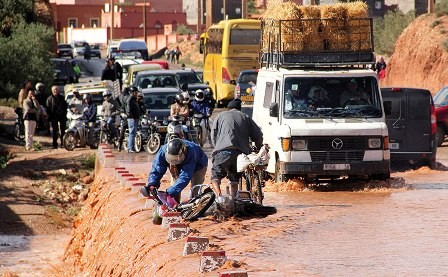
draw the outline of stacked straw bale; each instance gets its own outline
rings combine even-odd
[[[268,51],[268,44],[270,43],[270,49],[277,49],[284,52],[293,51],[346,50],[366,50],[371,49],[369,21],[359,19],[368,17],[368,6],[363,2],[340,3],[332,5],[312,6],[299,6],[293,2],[278,0],[272,0],[267,2],[267,8],[262,17],[264,21],[264,25],[262,41],[263,47],[262,51]],[[281,46],[277,47],[278,40],[281,35]]]

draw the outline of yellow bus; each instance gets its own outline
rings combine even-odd
[[[201,35],[200,42],[200,53],[204,55],[204,65],[203,72],[204,82],[207,82],[213,91],[218,106],[223,106],[233,99],[236,82],[241,71],[244,70],[257,68],[258,64],[260,41],[260,20],[250,19],[232,19],[222,21],[209,27],[206,33]]]

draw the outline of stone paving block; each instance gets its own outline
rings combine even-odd
[[[248,273],[246,271],[242,270],[236,270],[234,271],[229,271],[221,272],[219,276],[222,277],[248,277]]]
[[[223,266],[227,259],[224,250],[220,250],[218,251],[208,251],[202,252],[201,256],[199,272],[210,272]]]
[[[190,230],[190,228],[188,224],[174,223],[176,224],[171,224],[169,225],[168,234],[168,241],[172,241],[184,238],[185,237],[189,234]]]
[[[182,221],[181,214],[180,212],[166,212],[163,214],[162,223],[162,228],[169,228],[170,224],[174,224],[179,223]]]
[[[119,180],[121,184],[126,185],[126,179],[129,178],[134,177],[134,175],[130,173],[124,173],[120,174]]]
[[[118,170],[115,171],[115,176],[117,180],[120,180],[121,174],[129,173],[129,171],[124,169],[125,168]]]
[[[186,242],[184,248],[183,255],[185,256],[190,254],[202,252],[207,250],[209,246],[209,239],[205,237],[189,236],[186,238]]]
[[[140,180],[140,179],[134,176],[133,177],[125,178],[125,186],[129,186],[128,187],[132,188],[133,183],[139,182]]]

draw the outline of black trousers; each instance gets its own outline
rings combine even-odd
[[[120,128],[119,140],[118,141],[120,146],[122,145],[125,135],[125,133],[128,128],[128,126],[127,119],[121,119]]]
[[[60,136],[61,146],[63,143],[63,137],[65,133],[66,127],[66,119],[62,119],[60,120],[53,120],[51,121],[53,140],[53,147],[57,147],[58,143],[58,139]]]

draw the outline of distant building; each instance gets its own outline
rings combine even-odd
[[[428,0],[385,0],[385,4],[388,6],[396,6],[396,8],[404,13],[407,13],[414,10],[416,15],[420,15],[428,12]],[[441,2],[438,0],[434,1],[437,2]]]

